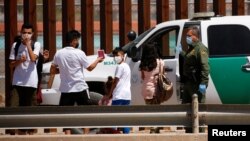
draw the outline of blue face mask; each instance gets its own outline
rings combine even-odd
[[[192,38],[192,37],[187,36],[186,39],[187,44],[190,45],[193,43]]]

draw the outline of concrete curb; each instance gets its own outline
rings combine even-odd
[[[84,141],[112,141],[167,141],[207,141],[208,137],[206,133],[190,134],[178,134],[174,133],[172,134],[127,134],[129,135],[121,134],[109,134],[87,135],[12,135],[14,136],[8,135],[4,135],[0,136],[0,141],[28,141],[26,140],[33,141]]]

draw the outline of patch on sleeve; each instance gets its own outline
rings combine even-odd
[[[206,51],[202,50],[201,53],[202,56],[207,55]]]

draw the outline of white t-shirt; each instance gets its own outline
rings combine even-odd
[[[56,52],[55,56],[54,57],[53,64],[57,65],[59,67],[61,83],[60,84],[59,90],[62,92],[79,92],[89,88],[88,87],[88,86],[84,79],[84,69],[88,67],[90,65],[87,59],[86,55],[82,50],[71,47],[64,47],[64,48]]]
[[[13,76],[13,80],[12,85],[37,88],[38,82],[37,68],[36,66],[37,60],[36,62],[32,62],[29,55],[27,47],[21,43],[18,49],[18,52],[16,57],[15,54],[15,49],[16,42],[12,45],[11,52],[9,58],[11,60],[18,60],[22,55],[26,55],[26,61],[22,63],[15,67],[14,73]],[[35,42],[34,47],[33,53],[38,57],[41,46],[39,42]]]
[[[115,73],[115,77],[119,78],[119,80],[114,90],[113,89],[112,100],[131,100],[131,81],[130,83],[131,77],[131,72],[130,68],[127,63],[123,63],[125,62],[121,63],[121,64],[117,66]]]

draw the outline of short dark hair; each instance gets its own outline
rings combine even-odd
[[[32,24],[28,23],[24,23],[22,26],[21,30],[26,29],[32,29],[33,32],[33,28]]]
[[[68,32],[67,31],[66,37],[66,41],[67,43],[71,43],[74,39],[79,39],[81,36],[80,32],[79,32],[76,30],[72,30]]]
[[[192,30],[193,35],[196,35],[199,39],[200,37],[200,30],[198,26],[192,26],[188,29],[191,30]]]
[[[123,52],[125,51],[121,49],[123,48],[117,47],[112,51],[112,54],[115,56],[117,56],[119,52],[123,54],[123,56],[125,52]]]

